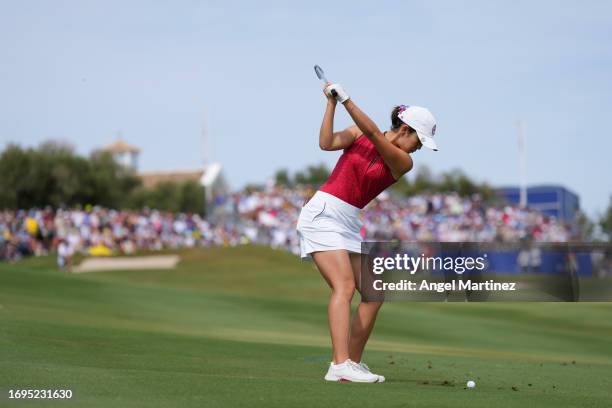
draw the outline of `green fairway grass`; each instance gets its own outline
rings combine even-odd
[[[380,384],[329,383],[322,381],[330,358],[326,316],[327,287],[312,264],[287,253],[254,246],[179,251],[182,261],[175,270],[97,272],[71,275],[55,270],[53,257],[26,260],[16,265],[0,263],[0,407],[53,406],[90,407],[328,407],[351,406],[412,407],[611,407],[612,399],[612,303],[388,303],[383,307],[364,359],[373,371],[386,376],[387,382]],[[72,401],[9,401],[8,389],[72,389]],[[478,384],[474,390],[465,389],[465,382],[472,379]]]

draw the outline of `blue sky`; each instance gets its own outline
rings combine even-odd
[[[399,103],[428,106],[437,118],[439,152],[419,151],[415,156],[416,167],[425,164],[437,172],[460,168],[474,178],[499,186],[518,183],[516,123],[520,117],[526,124],[529,184],[561,183],[580,195],[583,207],[591,216],[606,209],[612,189],[612,126],[608,116],[612,113],[612,2],[529,1],[481,2],[427,1],[330,2],[88,1],[0,1],[0,148],[13,141],[30,147],[50,138],[68,140],[83,154],[116,140],[119,131],[128,142],[142,147],[141,168],[146,170],[196,167],[202,160],[202,126],[207,116],[211,159],[222,163],[232,187],[266,180],[280,167],[296,170],[320,161],[332,166],[339,154],[319,151],[317,137],[325,103],[312,68],[315,63],[322,65],[331,80],[341,82],[357,104],[386,130],[390,108]],[[350,125],[349,116],[338,108],[336,128]]]

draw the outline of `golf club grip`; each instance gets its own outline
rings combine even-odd
[[[332,88],[331,93],[334,98],[337,97],[337,93],[335,89],[334,91]]]

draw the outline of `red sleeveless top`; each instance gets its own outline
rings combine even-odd
[[[356,207],[361,208],[365,207],[368,203],[389,186],[396,182],[389,168],[370,140],[362,134],[346,149],[339,159],[328,180],[321,186],[320,190],[336,197]]]

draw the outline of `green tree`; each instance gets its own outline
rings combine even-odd
[[[275,184],[289,187],[293,185],[291,178],[287,169],[279,169],[275,174],[274,178],[275,180]]]
[[[147,199],[145,206],[156,209],[174,212],[179,211],[180,188],[178,183],[168,182],[160,182],[148,192]]]
[[[0,155],[0,208],[11,208],[11,209],[49,206],[73,206],[81,204],[96,204],[117,208],[121,207],[129,195],[141,182],[131,170],[117,164],[109,153],[96,152],[89,158],[77,155],[71,146],[61,142],[48,141],[35,148],[25,149],[13,144],[8,146]]]
[[[87,193],[81,200],[85,202],[93,203],[109,207],[120,208],[125,206],[129,202],[129,197],[141,183],[140,180],[133,170],[117,163],[109,152],[103,151],[94,151],[90,156],[89,163],[90,167],[87,179],[83,187]]]
[[[13,209],[21,207],[23,203],[31,200],[33,195],[37,194],[32,190],[28,184],[33,180],[30,176],[33,157],[29,152],[25,151],[15,144],[9,144],[0,156],[0,208],[9,208]]]
[[[325,164],[321,163],[322,164],[308,166],[304,171],[299,171],[295,174],[294,179],[295,184],[301,184],[317,186],[321,185],[329,178],[330,172]]]
[[[420,166],[417,170],[414,181],[411,185],[410,189],[412,194],[414,194],[427,191],[431,192],[438,191],[439,189],[435,180],[433,174],[430,169],[426,166]]]
[[[202,185],[195,181],[185,181],[180,188],[180,211],[182,212],[202,214],[205,206],[205,191]]]
[[[404,175],[404,176],[397,180],[390,188],[394,191],[402,195],[409,195],[411,190],[411,185],[406,175]]]
[[[127,204],[128,208],[138,209],[146,207],[163,211],[178,212],[185,212],[202,214],[204,210],[205,194],[204,189],[197,181],[187,181],[182,183],[172,182],[161,182],[150,188],[138,187],[131,195]]]
[[[582,240],[586,241],[590,241],[593,237],[595,225],[583,211],[579,210],[576,215],[576,226]]]
[[[430,169],[426,166],[420,166],[416,171],[416,175],[407,174],[400,178],[397,182],[392,185],[392,189],[400,194],[408,196],[424,192],[434,192],[439,191],[434,177]],[[413,176],[413,181],[410,180],[410,176]]]
[[[455,192],[462,196],[467,197],[478,193],[485,201],[494,201],[498,199],[493,189],[486,183],[478,183],[471,179],[463,172],[457,169],[448,172],[444,172],[437,176],[426,166],[419,166],[414,175],[409,173],[397,181],[392,187],[393,190],[404,195],[412,195],[427,192],[433,193],[437,192],[442,193]]]

